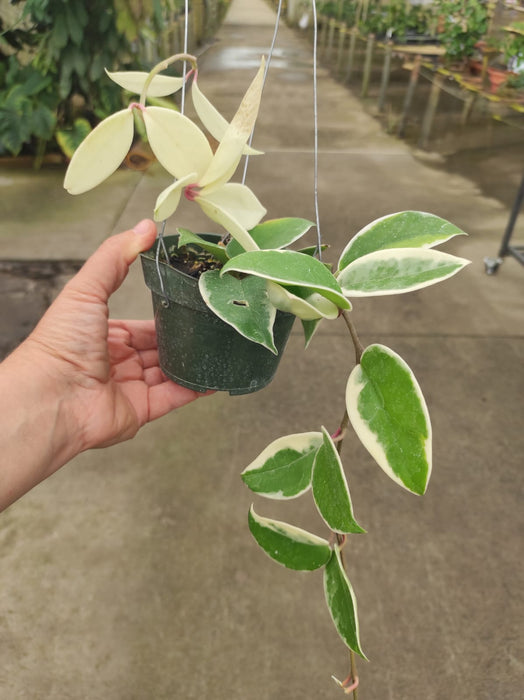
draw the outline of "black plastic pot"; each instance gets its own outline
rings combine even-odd
[[[295,318],[292,314],[277,312],[274,327],[274,339],[279,355],[275,355],[261,345],[248,340],[214,314],[205,304],[199,292],[198,280],[160,261],[157,270],[156,255],[158,239],[152,249],[140,255],[145,281],[152,294],[159,355],[159,363],[162,370],[167,376],[180,385],[202,392],[211,389],[238,395],[258,391],[270,383],[276,371]],[[177,240],[178,235],[164,237],[165,246],[169,249]],[[208,241],[218,242],[221,237],[215,234],[199,234]]]

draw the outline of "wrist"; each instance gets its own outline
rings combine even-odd
[[[3,455],[0,476],[0,509],[8,505],[59,468],[83,449],[79,436],[79,431],[75,426],[73,414],[67,407],[69,391],[58,370],[59,360],[41,348],[29,338],[0,364],[0,390],[3,406],[1,410],[2,435],[0,439]]]

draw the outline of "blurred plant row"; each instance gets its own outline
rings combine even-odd
[[[28,154],[34,156],[37,167],[48,150],[60,150],[69,158],[76,146],[96,123],[123,106],[122,90],[109,79],[105,79],[104,70],[148,70],[157,59],[156,46],[165,38],[174,22],[184,16],[184,0],[25,0],[10,0],[9,6],[0,2],[0,155]],[[199,0],[190,4],[203,12],[206,26],[221,19],[230,0]]]
[[[506,26],[497,21],[505,9],[509,12],[521,3],[515,2],[497,2],[493,0],[437,0],[427,3],[405,0],[327,0],[319,4],[319,13],[345,23],[349,27],[356,27],[361,35],[375,34],[379,38],[392,39],[398,43],[418,41],[429,43],[438,43],[445,47],[447,63],[463,62],[479,52],[479,42],[483,42],[480,49],[488,48],[492,61],[517,73],[524,71],[524,21],[515,21]]]

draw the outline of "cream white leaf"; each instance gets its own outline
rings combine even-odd
[[[154,217],[155,221],[163,221],[171,216],[177,208],[180,201],[181,195],[184,187],[194,182],[197,173],[191,173],[184,178],[178,180],[160,193],[156,201],[154,213]]]
[[[245,226],[242,225],[231,211],[222,204],[219,194],[220,190],[212,192],[212,195],[202,194],[196,197],[196,200],[206,215],[212,220],[222,225],[231,236],[237,240],[244,250],[249,251],[259,250],[258,246],[249,234]]]
[[[141,71],[121,71],[111,72],[106,69],[104,70],[110,79],[124,89],[136,94],[140,95],[148,77],[149,73]],[[184,79],[180,77],[176,77],[161,75],[156,75],[152,80],[147,90],[146,96],[151,97],[162,97],[170,95],[181,89],[184,83]]]
[[[196,112],[203,125],[216,140],[220,142],[223,138],[229,125],[227,121],[205,96],[199,88],[196,78],[192,85],[191,92],[193,104]],[[243,150],[243,155],[260,155],[262,152],[246,145]]]
[[[134,119],[131,109],[126,109],[117,112],[103,121],[92,131],[88,135],[74,153],[66,173],[64,184],[65,189],[71,194],[81,194],[95,187],[111,175],[120,165],[131,147],[134,131]]]
[[[161,164],[168,172],[178,179],[184,178],[190,173],[196,172],[198,180],[208,168],[213,158],[213,154],[207,139],[203,133],[191,120],[177,112],[166,108],[152,106],[144,108],[143,115],[150,147]]]
[[[217,188],[205,188],[201,193],[208,203],[213,203],[229,213],[240,225],[248,230],[257,225],[266,213],[266,210],[255,195],[250,188],[239,183],[227,183]],[[200,202],[200,196],[196,200]]]
[[[258,113],[262,91],[265,61],[262,59],[261,65],[254,79],[248,88],[236,113],[231,122],[228,126],[210,165],[200,182],[202,187],[219,185],[228,181],[235,171],[241,158],[245,146],[254,127]]]

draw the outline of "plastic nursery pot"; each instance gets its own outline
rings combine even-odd
[[[156,250],[159,243],[158,238],[153,247],[140,256],[146,284],[152,293],[160,366],[165,375],[180,385],[202,392],[209,390],[228,391],[232,396],[255,392],[267,386],[273,379],[295,318],[292,314],[277,312],[274,327],[274,338],[278,356],[274,354],[261,345],[248,340],[214,314],[203,301],[199,291],[198,280],[159,260],[157,269]],[[177,242],[178,235],[163,237],[165,245],[168,250]],[[200,234],[205,240],[217,242],[221,239],[218,234]]]

